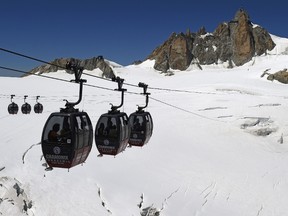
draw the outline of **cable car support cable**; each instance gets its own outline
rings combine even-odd
[[[151,98],[150,96],[150,100],[151,99],[158,102],[163,104],[174,108],[185,112],[188,113],[195,115],[202,118],[209,119],[214,121],[223,122],[223,121],[218,120],[214,119],[201,115],[198,114],[182,108],[169,103],[163,101],[155,98]],[[72,82],[64,79],[47,76],[40,74],[30,74],[32,75],[40,77],[42,77],[54,80],[66,82],[70,83]],[[22,70],[15,69],[7,67],[0,66],[1,69],[9,70],[12,71],[24,74],[28,74],[29,73]],[[95,88],[97,88],[110,91],[115,91],[115,89],[112,89],[95,85],[93,85],[85,83],[84,85],[87,86]],[[136,94],[138,95],[142,93],[139,93],[133,92],[127,91],[126,91],[127,93],[132,94]],[[148,87],[151,89],[153,88]],[[133,86],[135,86],[134,84]]]
[[[16,55],[30,59],[37,61],[54,66],[64,69],[68,69],[67,68],[57,65],[32,57],[25,55],[12,51],[2,48],[0,48],[0,50]],[[156,101],[171,107],[173,107],[175,108],[191,114],[196,115],[203,118],[208,119],[215,121],[220,121],[215,119],[214,119],[201,115],[192,112],[168,103],[162,101],[155,98],[150,98]],[[203,92],[196,92],[184,90],[171,89],[167,88],[163,88],[149,87],[150,89],[159,90],[176,92],[191,93],[199,93],[203,94]],[[69,82],[71,82],[63,79],[36,74],[31,74],[32,75],[48,78],[61,81]],[[0,66],[0,68],[26,74],[29,74],[28,72],[23,71],[6,67]],[[102,87],[97,86],[89,84],[84,84],[91,87],[101,88],[101,89],[113,91],[113,90],[108,88]],[[101,79],[109,81],[113,81],[108,79],[107,79],[97,76],[85,73],[82,74],[86,74],[85,75]],[[135,87],[140,87],[138,86],[133,84],[125,83],[123,84]],[[126,93],[136,94],[138,94],[133,92],[128,92]],[[206,93],[209,94],[214,94],[212,93]]]
[[[51,63],[37,58],[31,57],[27,55],[26,55],[16,52],[2,48],[0,48],[0,50],[16,55],[33,60],[43,63],[60,68],[64,70],[68,68],[62,66]],[[201,92],[195,91],[183,90],[166,88],[150,87],[150,89],[164,91],[180,92],[184,93],[188,93],[205,94],[215,94],[213,93]],[[82,73],[85,75],[96,78],[108,81],[113,81],[113,80],[101,77],[86,73]],[[140,86],[136,86],[138,85],[127,83],[123,83],[126,85],[135,87],[139,87]],[[1,67],[0,68],[4,69],[8,69],[7,68]],[[15,70],[14,72],[17,72],[18,70],[17,71]],[[30,74],[28,73],[26,72],[26,74]]]

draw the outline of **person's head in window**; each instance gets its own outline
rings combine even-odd
[[[56,123],[55,123],[50,131],[48,135],[48,140],[51,141],[58,141],[58,137],[59,137],[58,131],[60,130],[60,124]]]

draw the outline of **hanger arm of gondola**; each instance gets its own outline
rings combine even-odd
[[[122,89],[117,91],[121,91],[121,104],[117,106],[113,106],[115,105],[111,104],[111,110],[112,112],[117,111],[117,109],[121,108],[123,106],[124,100],[124,93],[126,90],[127,89]]]
[[[138,104],[138,110],[139,112],[146,108],[148,106],[149,98],[150,93],[147,92],[148,85],[144,83],[140,82],[139,82],[138,86],[143,88],[143,92],[142,94],[146,96],[145,105],[146,106],[139,106]]]
[[[117,91],[121,91],[121,101],[120,105],[116,106],[115,107],[112,103],[111,106],[111,112],[114,112],[121,107],[122,107],[122,106],[124,102],[124,92],[128,90],[127,89],[123,89],[122,87],[123,85],[124,79],[123,79],[119,77],[114,78],[113,76],[112,81],[119,83],[118,84],[118,89],[114,89]]]
[[[81,81],[81,78],[84,68],[79,65],[79,63],[72,59],[66,63],[66,69],[69,70],[73,71],[74,72],[75,80],[70,80],[75,82],[78,83]]]
[[[13,98],[16,96],[13,94],[11,96],[11,102],[13,102]]]
[[[112,81],[117,82],[118,86],[118,89],[114,89],[120,91],[124,88],[122,88],[124,81],[124,79],[117,76],[118,77],[114,77],[113,76]],[[125,88],[124,90],[126,90]]]
[[[24,103],[26,103],[26,99],[28,96],[29,95],[24,95]]]
[[[67,62],[66,67],[67,70],[69,70],[73,71],[75,76],[75,80],[71,80],[71,82],[74,82],[79,83],[79,97],[77,101],[75,102],[68,102],[70,101],[66,100],[66,105],[65,103],[66,108],[68,111],[72,111],[73,110],[75,105],[77,105],[81,102],[82,98],[83,88],[83,83],[87,82],[85,81],[87,80],[81,79],[81,76],[83,72],[84,68],[79,66],[79,64],[78,64],[71,60],[72,61]]]
[[[79,97],[77,101],[75,102],[69,102],[67,99],[66,102],[65,106],[69,109],[73,109],[73,107],[77,105],[81,102],[82,98],[83,88],[83,83],[87,81],[85,80],[80,79],[79,83],[78,81],[79,85]]]

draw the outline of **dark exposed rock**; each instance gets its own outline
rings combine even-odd
[[[45,64],[35,68],[28,72],[30,73],[27,74],[33,74],[38,72],[40,74],[44,73],[55,72],[59,70],[63,70],[64,69],[66,64],[71,58],[58,58],[60,59],[56,59],[50,62],[50,64]]]
[[[236,13],[235,17],[235,21],[231,27],[230,26],[231,32],[231,40],[232,52],[233,52],[231,57],[236,66],[239,66],[251,60],[255,52],[254,45],[254,43],[252,35],[252,26],[250,22],[248,14],[243,11],[244,10],[240,10]]]
[[[216,29],[213,34],[214,35],[217,49],[216,51],[218,59],[222,62],[225,62],[230,60],[233,52],[232,51],[231,41],[229,24],[227,23],[221,23]]]
[[[146,59],[155,59],[154,69],[166,72],[170,69],[186,70],[192,62],[197,62],[201,65],[217,64],[219,62],[228,62],[230,67],[233,67],[233,65],[240,66],[248,62],[256,55],[266,54],[267,50],[272,50],[275,46],[275,44],[266,30],[259,26],[253,26],[250,20],[248,13],[242,9],[237,11],[237,12],[233,20],[228,23],[224,22],[219,25],[213,33],[208,33],[204,27],[200,28],[197,33],[191,33],[189,29],[186,34],[182,33],[178,34],[174,33],[160,46],[155,49]]]
[[[267,72],[268,71],[264,71],[264,72],[261,77],[265,76],[263,75],[268,75],[267,78],[267,80],[273,81],[276,80],[284,84],[288,84],[288,72],[286,68],[284,69],[279,71],[272,74]]]
[[[166,72],[169,68],[182,70],[186,70],[188,67],[193,57],[191,50],[193,41],[192,35],[189,33],[185,33],[187,34],[181,33],[179,34],[173,33],[167,41],[161,46],[155,49],[152,54],[147,58],[152,59],[156,58],[155,59],[155,63],[154,68],[161,71]]]
[[[104,59],[103,56],[99,56],[97,57],[92,59],[93,63],[92,61],[91,69],[90,70],[96,69],[92,67],[94,66],[95,64],[96,68],[98,68],[103,72],[102,76],[108,78],[114,78],[116,77],[112,69],[109,65]],[[89,60],[87,60],[87,64],[89,64]],[[85,64],[83,66],[85,69]]]
[[[143,209],[142,210],[140,214],[142,215],[140,216],[160,216],[160,211],[155,208],[152,206],[148,207]]]
[[[32,201],[31,201],[27,203],[26,200],[23,200],[24,204],[23,207],[23,211],[26,212],[29,210],[27,209],[31,209],[33,205],[32,206]]]
[[[256,55],[261,56],[259,55],[266,54],[267,50],[271,51],[275,46],[275,43],[272,41],[270,36],[268,32],[263,28],[259,26],[255,26],[257,27],[253,28],[253,36],[255,43],[255,51]]]
[[[141,60],[137,60],[135,61],[131,64],[138,65],[140,64],[144,61]]]
[[[24,191],[23,188],[22,190],[16,182],[15,185],[12,187],[16,190],[17,194],[17,198],[20,194],[22,195]]]
[[[185,70],[191,61],[192,59],[192,54],[190,50],[191,49],[189,45],[192,43],[192,38],[189,37],[189,35],[184,35],[182,32],[181,34],[175,35],[174,39],[173,37],[173,42],[170,47],[169,56],[169,62],[170,68],[174,69]]]
[[[197,35],[199,36],[195,38],[194,42],[194,46],[192,50],[193,55],[198,58],[198,62],[203,65],[210,64],[212,64],[218,61],[218,58],[217,53],[215,47],[216,47],[216,43],[214,35],[205,33],[204,35]]]

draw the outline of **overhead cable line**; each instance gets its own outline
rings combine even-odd
[[[0,50],[16,55],[33,60],[47,64],[53,66],[66,70],[67,70],[66,67],[54,64],[43,60],[26,55],[13,51],[2,48],[0,48]],[[149,89],[154,90],[166,91],[187,93],[204,94],[214,94],[216,93],[201,92],[197,91],[183,90],[176,89],[166,88],[153,87],[149,86]],[[102,77],[83,72],[83,74],[88,76],[104,80],[114,82],[110,79],[109,79]],[[140,87],[137,85],[124,82],[124,84],[129,86],[136,87]],[[25,72],[25,74],[30,74],[26,72]]]
[[[2,48],[0,48],[1,51],[2,49],[2,51],[10,53],[16,55],[26,58],[40,62],[51,65],[51,66],[55,66],[63,69],[67,69],[65,67],[61,66],[51,63],[50,63],[46,61],[44,61],[40,59],[32,57],[22,54],[20,54],[20,53],[9,50]]]
[[[51,63],[43,60],[26,55],[16,52],[2,48],[0,48],[0,50],[16,55],[33,60],[47,64],[53,66],[66,70],[67,70],[67,68],[62,66]],[[90,76],[96,78],[102,79],[104,80],[113,82],[112,80],[101,77],[86,73],[82,73],[85,75]],[[24,72],[19,70],[9,68],[1,67],[3,69],[12,70],[10,71],[18,72],[26,74],[30,74],[28,72]],[[125,84],[131,86],[138,87],[137,85],[131,84]]]
[[[38,74],[34,73],[35,74],[31,74],[29,75],[39,76],[37,77],[42,77],[55,80],[71,83],[71,81],[59,78],[47,76],[42,74]],[[0,69],[3,69],[12,71],[24,74],[28,74],[29,73],[22,70],[15,69],[7,67],[0,66]],[[104,87],[93,85],[85,83],[84,85],[91,87],[93,87],[106,90],[114,91],[114,89],[112,89]]]
[[[165,88],[149,87],[149,89],[157,90],[166,91],[174,92],[187,93],[203,94],[215,94],[217,93],[207,92],[194,91],[188,90],[173,89]]]
[[[0,69],[3,69],[11,71],[20,73],[25,74],[29,74],[29,73],[25,71],[12,68],[0,66]],[[53,77],[46,76],[41,74],[38,74],[34,73],[36,74],[32,74],[30,75],[40,76],[38,77],[43,77],[56,80],[60,81],[71,82],[69,81],[64,79]]]
[[[66,67],[61,66],[47,62],[37,58],[32,57],[22,54],[9,50],[2,48],[0,48],[0,50],[16,55],[26,58],[30,59],[47,64],[49,65],[58,67],[66,70]],[[162,101],[155,98],[151,98],[151,99],[161,103],[189,113],[197,116],[215,121],[223,122],[218,120],[206,117],[207,116],[200,115],[176,106]],[[184,90],[173,89],[165,88],[149,87],[149,89],[150,89],[175,92],[192,93],[198,93],[204,94],[203,92],[199,92]],[[30,74],[32,75],[36,75],[42,77],[48,78],[61,81],[70,82],[70,81],[58,78],[37,74]],[[0,66],[0,68],[13,71],[28,74],[30,73],[19,70],[14,69]],[[103,87],[93,85],[84,83],[87,86],[103,89],[106,90],[114,91],[114,89],[111,89]],[[97,76],[85,73],[82,74],[100,79],[113,82],[112,80]],[[139,86],[134,84],[124,83],[126,85],[135,87],[139,87]],[[128,92],[126,93],[135,94],[139,94],[141,93]],[[212,93],[205,93],[208,94],[214,94]]]
[[[224,122],[224,123],[226,122],[222,121],[204,116],[193,112],[182,108],[171,104],[155,98],[151,97],[148,97],[151,99],[158,102],[163,104],[169,106],[187,113],[192,114],[196,116],[210,120],[220,122]],[[40,77],[42,77],[54,80],[61,81],[69,83],[71,83],[71,81],[59,78],[47,76],[40,74],[30,74]],[[0,69],[3,69],[25,74],[29,73],[21,70],[0,66]],[[87,86],[102,89],[111,91],[115,91],[115,89],[112,89],[104,87],[84,83],[85,86]],[[126,91],[127,93],[132,94],[143,95],[140,93]]]
[[[155,98],[151,97],[150,98],[150,99],[158,102],[171,107],[182,111],[196,116],[210,120],[220,122],[226,123],[226,122],[211,118],[208,117],[203,115],[198,114],[189,110],[187,110],[177,106],[171,104]]]

